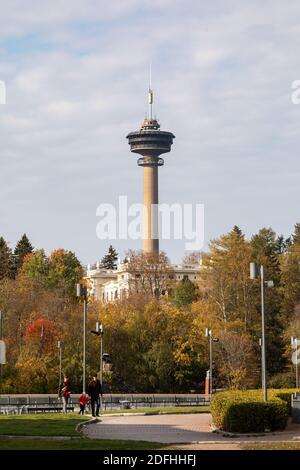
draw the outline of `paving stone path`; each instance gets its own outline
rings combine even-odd
[[[290,441],[294,442],[300,438],[300,425],[291,425],[286,431],[262,436],[225,437],[221,434],[211,432],[211,415],[208,413],[198,414],[137,416],[132,415],[113,417],[115,416],[102,416],[100,422],[83,427],[83,434],[87,437],[93,439],[136,440],[140,440],[152,442],[159,442],[169,444],[193,444],[198,443],[199,448],[225,448],[239,448],[239,444],[246,442],[279,441]]]

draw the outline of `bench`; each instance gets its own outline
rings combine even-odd
[[[27,408],[26,406],[27,413],[35,413],[39,412],[43,413],[50,412],[61,412],[63,411],[63,407],[61,406],[28,406]],[[74,406],[68,406],[67,409],[67,411],[69,411],[73,412],[74,410]]]
[[[121,406],[122,409],[130,409],[131,407],[131,402],[128,400],[119,400],[119,402]]]

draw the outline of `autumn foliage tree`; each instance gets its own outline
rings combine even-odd
[[[246,388],[261,385],[261,352],[258,341],[261,336],[260,283],[249,279],[249,261],[264,265],[266,278],[274,280],[274,287],[265,291],[267,366],[269,378],[292,372],[290,364],[290,335],[297,336],[299,331],[300,277],[299,224],[290,240],[276,234],[271,228],[263,228],[248,241],[238,227],[211,241],[209,252],[201,255],[200,275],[196,285],[186,281],[177,282],[168,258],[163,252],[156,256],[137,252],[128,253],[126,266],[129,283],[129,296],[110,304],[99,303],[90,298],[88,304],[88,331],[95,328],[95,322],[100,321],[104,325],[103,351],[110,354],[114,370],[107,379],[115,392],[120,391],[120,381],[111,378],[122,378],[122,390],[171,393],[195,391],[204,393],[204,380],[209,364],[209,343],[205,335],[205,328],[211,328],[219,342],[214,344],[214,375],[218,386],[229,388]],[[77,392],[82,389],[82,305],[75,296],[75,284],[83,277],[83,270],[75,254],[67,250],[59,249],[48,255],[41,249],[24,254],[22,264],[15,275],[11,270],[12,251],[4,239],[0,239],[0,308],[4,314],[3,333],[7,348],[7,362],[2,371],[2,392],[7,393],[56,393],[59,380],[59,359],[57,345],[58,338],[63,343],[63,371],[71,375],[72,391]],[[93,335],[87,334],[87,376],[99,369],[99,340]],[[189,259],[199,265],[200,255],[196,253]]]
[[[3,332],[8,352],[7,356],[8,364],[3,367],[2,389],[11,392],[16,391],[16,382],[19,392],[26,392],[52,393],[57,391],[58,381],[58,360],[57,339],[65,341],[65,348],[70,350],[64,359],[64,367],[66,371],[70,367],[76,376],[74,382],[75,390],[79,383],[81,358],[81,342],[80,338],[80,348],[76,349],[75,344],[68,335],[76,327],[74,334],[81,338],[82,323],[79,313],[80,309],[75,300],[75,285],[82,275],[82,269],[79,262],[73,253],[65,250],[57,250],[48,257],[42,249],[25,255],[22,266],[19,270],[16,279],[5,278],[0,281],[0,309],[4,312]],[[74,360],[70,360],[75,353]]]
[[[127,301],[125,309],[122,303],[99,305],[99,314],[105,330],[104,344],[106,349],[110,352],[112,358],[114,370],[122,375],[126,383],[133,386],[140,391],[172,392],[194,388],[199,390],[202,374],[203,365],[205,361],[205,349],[201,343],[195,344],[189,344],[190,330],[195,314],[188,310],[179,310],[170,304],[156,300],[152,300],[140,311],[136,311]]]
[[[43,250],[38,250],[25,256],[20,275],[26,276],[41,283],[46,287],[56,289],[60,289],[67,296],[75,297],[75,286],[80,280],[83,274],[83,271],[80,263],[73,252],[62,249],[57,249],[52,252],[48,258]]]
[[[129,281],[129,288],[130,292],[139,293],[150,298],[154,296],[158,297],[159,296],[166,293],[173,285],[174,276],[172,267],[168,258],[164,252],[160,252],[158,255],[153,253],[135,252],[131,250],[127,254],[127,269],[130,276]]]
[[[238,332],[236,331],[225,331],[220,331],[218,335],[218,342],[215,347],[215,361],[220,378],[226,388],[235,389],[243,389],[255,387],[259,382],[259,373],[258,368],[252,367],[257,361],[250,335],[246,334],[243,330]]]
[[[56,347],[56,343],[59,336],[59,324],[44,318],[39,318],[28,324],[25,330],[24,341],[27,343],[31,350],[35,350],[39,354],[53,351]]]
[[[237,226],[231,232],[211,241],[210,246],[210,253],[204,260],[204,268],[202,274],[207,300],[212,306],[218,319],[225,324],[238,319],[243,319],[245,330],[252,327],[257,318],[257,314],[253,304],[253,293],[254,289],[249,277],[249,264],[252,259],[252,252],[250,244]]]
[[[300,275],[300,224],[296,224],[294,233],[292,237],[292,242],[285,253],[281,256],[281,281],[283,298],[282,307],[283,314],[288,320],[292,316],[295,310],[300,303],[300,281],[299,283]]]

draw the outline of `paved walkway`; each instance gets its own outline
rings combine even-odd
[[[211,432],[211,414],[204,414],[164,415],[142,416],[129,415],[120,417],[108,416],[101,417],[101,422],[84,426],[83,433],[86,437],[94,439],[131,440],[143,440],[143,441],[179,444],[187,443],[185,444],[198,443],[201,447],[202,443],[207,448],[223,448],[225,443],[227,448],[238,448],[238,444],[246,442],[258,442],[269,441],[294,442],[300,439],[300,425],[290,425],[286,431],[276,433],[263,436],[226,437],[221,434]]]

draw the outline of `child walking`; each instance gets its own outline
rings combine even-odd
[[[79,414],[80,414],[84,415],[86,404],[88,403],[89,399],[88,395],[87,394],[83,392],[80,397],[79,400],[80,409]]]

